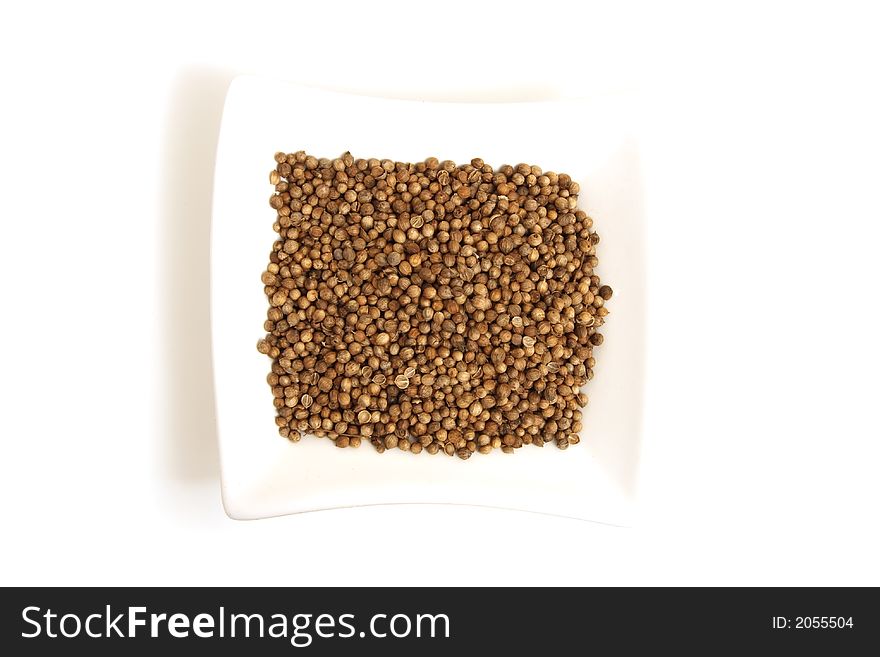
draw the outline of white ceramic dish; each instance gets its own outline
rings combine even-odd
[[[627,524],[635,489],[642,410],[645,299],[642,200],[638,144],[632,131],[633,117],[625,98],[605,98],[539,103],[464,104],[399,101],[335,93],[243,76],[235,80],[228,91],[218,146],[214,188],[212,243],[212,311],[214,367],[224,506],[230,518],[251,519],[329,508],[396,503],[442,503],[484,505],[550,513],[616,524]],[[256,351],[267,306],[260,281],[274,238],[268,179],[275,152],[301,150],[331,158],[349,149],[355,156],[417,161],[433,156],[462,162],[477,156],[494,165],[524,161],[571,174],[581,185],[580,204],[592,215],[602,239],[599,248],[600,274],[615,290],[603,346],[596,350],[595,378],[590,382],[581,444],[566,449],[525,447],[510,456],[499,452],[464,460],[426,453],[416,456],[395,450],[379,455],[367,444],[358,449],[336,449],[330,441],[308,437],[294,444],[277,435],[270,392],[265,381],[270,361]]]

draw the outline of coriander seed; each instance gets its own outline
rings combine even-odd
[[[592,218],[577,206],[579,186],[571,177],[526,164],[493,168],[477,157],[462,165],[431,157],[420,163],[356,158],[348,152],[332,160],[300,152],[275,154],[275,167],[269,174],[276,240],[259,280],[269,304],[257,351],[272,359],[268,377],[278,434],[296,443],[304,432],[331,439],[338,448],[357,447],[365,440],[381,453],[392,449],[469,459],[472,454],[510,453],[526,445],[554,444],[562,450],[580,443],[586,383],[594,377],[595,349],[601,345],[613,290],[597,276],[599,239]]]

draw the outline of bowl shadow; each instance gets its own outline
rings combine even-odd
[[[215,154],[225,96],[234,73],[209,69],[190,69],[181,72],[173,82],[167,116],[163,158],[161,263],[164,310],[163,335],[165,418],[163,471],[170,480],[184,483],[219,482],[219,458],[215,412],[210,319],[210,229]]]

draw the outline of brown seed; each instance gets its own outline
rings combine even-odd
[[[578,185],[570,177],[525,164],[490,169],[479,157],[462,166],[432,158],[416,164],[353,157],[349,152],[332,160],[301,153],[276,153],[274,170],[269,174],[277,237],[261,279],[269,305],[257,350],[271,358],[270,384],[279,435],[296,441],[304,430],[345,448],[368,439],[380,453],[390,449],[461,457],[553,442],[561,449],[578,444],[583,420],[579,409],[588,401],[581,388],[595,375],[593,349],[604,341],[596,329],[605,324],[612,290],[596,276],[598,239],[593,219],[577,208]]]

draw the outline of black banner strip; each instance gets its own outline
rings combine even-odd
[[[198,588],[9,588],[1,590],[0,639],[4,654],[42,654],[83,649],[89,655],[117,654],[131,647],[161,650],[163,654],[188,653],[199,649],[236,651],[256,649],[255,654],[341,654],[363,650],[385,654],[449,655],[458,650],[492,649],[493,654],[554,654],[573,650],[585,654],[596,649],[632,652],[648,645],[664,651],[698,650],[711,655],[718,649],[756,649],[842,651],[879,645],[880,611],[876,589],[809,588],[781,589],[541,589],[504,589]]]

